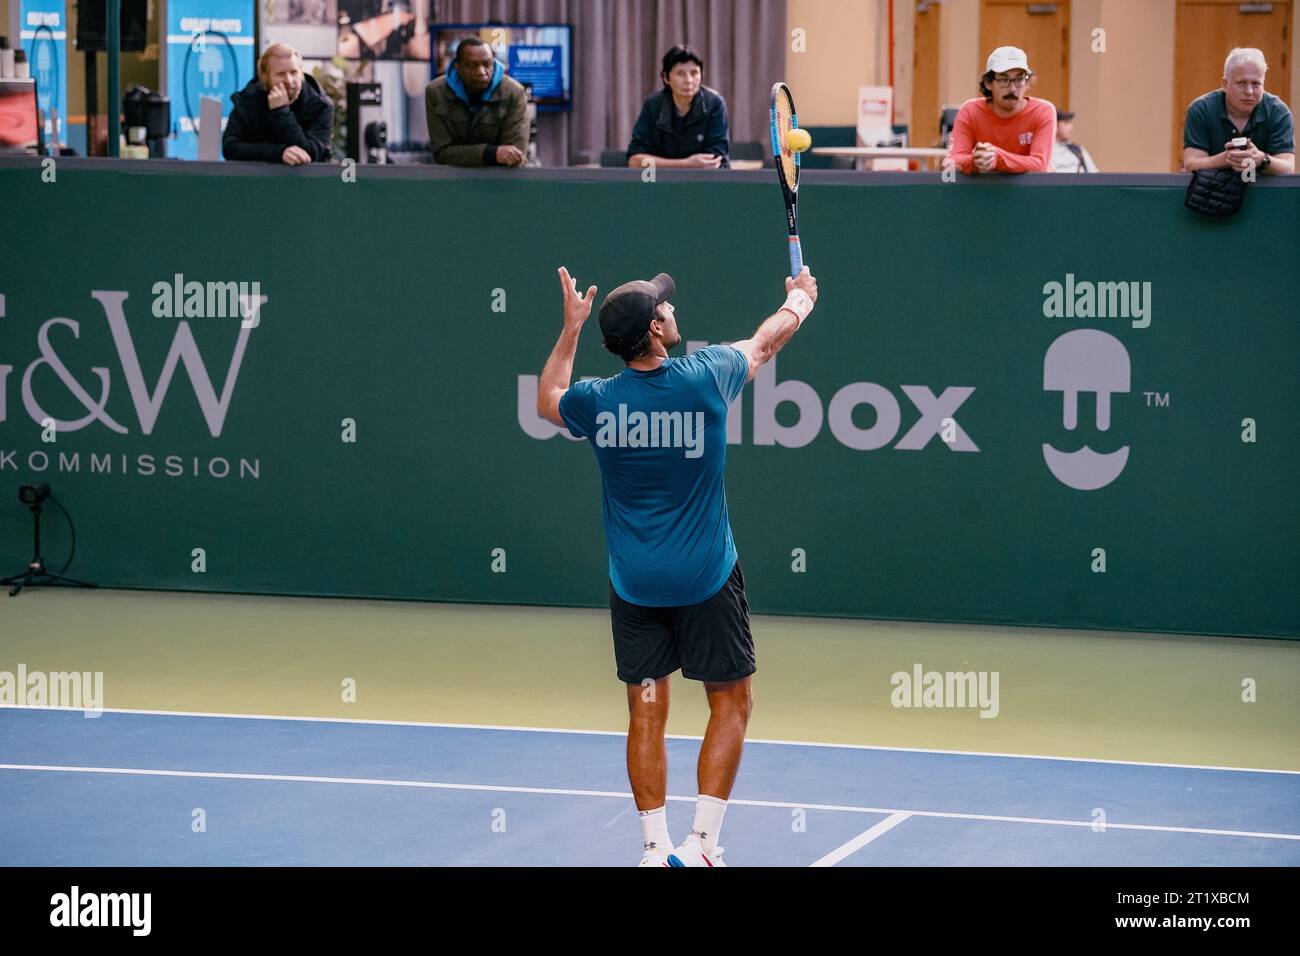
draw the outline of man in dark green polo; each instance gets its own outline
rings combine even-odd
[[[1198,97],[1189,107],[1185,116],[1183,162],[1185,171],[1214,168],[1230,168],[1239,172],[1251,166],[1263,174],[1292,174],[1295,170],[1295,148],[1292,113],[1280,98],[1263,90],[1267,65],[1261,51],[1254,48],[1234,48],[1227,57],[1221,88]],[[1244,148],[1233,148],[1232,140],[1241,136],[1249,140]]]
[[[470,37],[458,43],[455,59],[444,75],[431,82],[426,89],[426,111],[431,152],[436,163],[465,167],[503,166],[518,167],[523,164],[528,150],[529,128],[526,116],[527,96],[521,84],[505,74],[502,64],[496,61],[489,46],[478,37]]]

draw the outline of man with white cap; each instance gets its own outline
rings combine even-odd
[[[1056,109],[1049,101],[1028,96],[1027,90],[1033,75],[1024,51],[1015,47],[1006,46],[995,49],[989,56],[979,85],[982,98],[967,100],[958,112],[944,166],[954,166],[965,173],[1017,173],[1050,171],[1055,134]]]
[[[558,269],[564,298],[564,328],[539,378],[537,406],[540,416],[591,442],[602,475],[604,523],[609,555],[609,599],[617,676],[625,685],[630,718],[627,748],[628,771],[642,832],[642,867],[709,867],[724,865],[717,839],[740,762],[752,701],[751,684],[756,662],[743,577],[730,527],[724,486],[728,409],[760,367],[772,360],[810,314],[818,294],[816,281],[806,266],[798,277],[784,279],[787,299],[747,340],[700,349],[682,359],[667,354],[682,341],[671,302],[676,284],[667,274],[618,286],[603,302],[598,316],[604,346],[626,364],[620,375],[570,384],[578,337],[591,312],[596,286],[582,296],[566,268]],[[667,765],[665,734],[672,674],[680,669],[684,678],[703,682],[711,711],[697,766],[698,797],[691,834],[674,849],[666,819]]]

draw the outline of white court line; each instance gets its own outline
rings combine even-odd
[[[633,799],[630,792],[508,786],[362,778],[129,768],[46,765],[0,764],[0,770],[131,775],[146,776],[403,787],[423,789],[475,791]],[[1094,821],[1065,820],[966,813],[738,799],[730,799],[730,805],[891,815],[898,814],[913,816],[1074,827],[1094,827]],[[1300,834],[1290,834],[1106,822],[1106,828],[1300,841]],[[666,800],[695,803],[697,796],[670,796]]]
[[[1300,775],[1300,770],[1187,764],[1032,754],[900,747],[776,739],[746,738],[745,744],[758,744],[982,757],[1027,759],[1147,767],[1293,775]],[[566,734],[626,737],[626,731],[617,731],[518,726],[306,716],[247,714],[112,708],[101,708],[101,713],[158,716],[335,723],[370,725]],[[87,708],[54,706],[28,706],[0,705],[0,710],[26,710],[84,712]],[[668,739],[701,741],[704,737],[697,735],[665,734]]]
[[[908,819],[911,814],[906,812],[898,812],[879,822],[870,828],[811,864],[812,867],[831,867],[864,846]]]

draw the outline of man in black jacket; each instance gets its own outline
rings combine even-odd
[[[289,45],[277,43],[267,48],[258,60],[258,77],[232,96],[233,108],[228,118],[223,138],[223,155],[228,160],[253,160],[298,165],[330,159],[334,109],[312,76],[304,74],[300,54]]]

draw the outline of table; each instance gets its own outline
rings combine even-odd
[[[861,161],[880,158],[919,159],[929,162],[947,156],[947,149],[928,147],[813,147],[812,152],[819,155],[849,157],[859,161],[856,168],[862,168]]]

